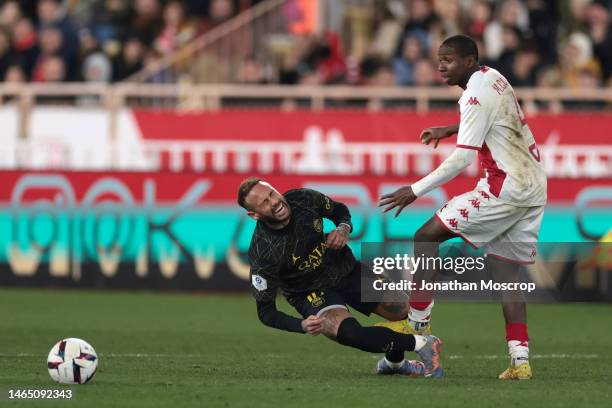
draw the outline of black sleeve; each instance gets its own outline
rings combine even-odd
[[[331,216],[328,218],[333,221],[336,226],[342,223],[349,225],[351,233],[353,228],[351,221],[351,216],[350,212],[348,208],[344,203],[333,201],[333,210]]]
[[[351,215],[347,206],[343,203],[333,200],[329,197],[317,191],[308,189],[304,189],[311,195],[314,206],[322,217],[330,219],[337,226],[342,223],[349,225],[351,231],[352,233],[353,227],[351,221]]]
[[[257,301],[257,311],[259,319],[264,325],[286,331],[300,333],[304,333],[301,326],[301,319],[291,316],[277,310],[276,305],[274,301],[268,302]]]
[[[253,239],[249,251],[248,255],[250,267],[250,273],[252,293],[255,299],[262,302],[272,302],[276,299],[277,290],[279,286],[280,260],[278,260],[280,248],[270,246],[269,240],[261,239]]]

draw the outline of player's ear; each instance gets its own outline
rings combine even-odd
[[[478,63],[478,62],[474,56],[468,56],[468,67],[471,68],[479,64]]]
[[[251,211],[247,211],[247,215],[253,219],[257,221],[260,217],[258,213]]]

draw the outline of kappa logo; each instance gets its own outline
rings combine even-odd
[[[460,209],[459,211],[461,216],[465,219],[469,221],[468,217],[469,215],[469,211],[466,209]]]
[[[534,258],[537,254],[536,248],[534,248],[536,247],[532,248],[531,257],[532,258]]]
[[[454,218],[451,218],[447,219],[447,221],[451,227],[453,227],[455,229],[459,228],[458,227],[459,222]]]
[[[316,232],[321,232],[322,230],[322,220],[319,218],[315,218],[313,222],[313,227]]]
[[[477,199],[471,199],[469,200],[473,207],[477,209],[479,212],[480,205],[480,201]]]
[[[467,105],[480,105],[480,103],[477,98],[478,97],[470,97],[467,102]]]
[[[313,292],[307,296],[308,301],[310,302],[313,307],[317,307],[321,306],[324,302],[325,301],[323,296],[325,292],[321,291],[318,296],[316,292]]]
[[[479,191],[480,195],[487,200],[490,200],[490,196],[485,192],[483,191]]]

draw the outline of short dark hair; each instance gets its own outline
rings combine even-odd
[[[464,35],[456,35],[449,37],[443,41],[442,45],[453,49],[461,57],[473,56],[478,63],[479,57],[478,47],[475,41],[471,37]]]
[[[251,210],[246,203],[246,198],[249,193],[253,187],[261,181],[261,179],[257,177],[249,177],[242,181],[238,189],[238,194],[237,201],[240,206],[249,211]]]

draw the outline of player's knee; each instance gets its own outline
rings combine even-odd
[[[415,232],[414,239],[415,242],[422,242],[424,243],[429,242],[433,242],[433,236],[429,230],[426,226],[427,225],[423,225]]]
[[[397,321],[405,319],[407,317],[409,310],[409,306],[407,302],[383,302],[378,305],[374,312],[375,313],[390,321]]]
[[[320,316],[323,320],[323,328],[322,333],[329,338],[335,340],[337,339],[339,328],[343,321],[349,318],[352,318],[351,314],[346,309],[336,308],[337,309],[332,309],[325,312]]]
[[[340,324],[337,332],[336,339],[339,343],[343,345],[352,346],[358,342],[362,335],[362,327],[356,319],[352,317],[350,317],[343,320]]]
[[[440,224],[438,220],[434,217],[427,222],[423,225],[415,232],[414,239],[415,243],[440,243],[452,238],[456,235],[448,231]]]
[[[400,321],[406,319],[409,311],[407,307],[403,311],[395,313],[390,313],[386,318],[387,320],[392,321]]]

